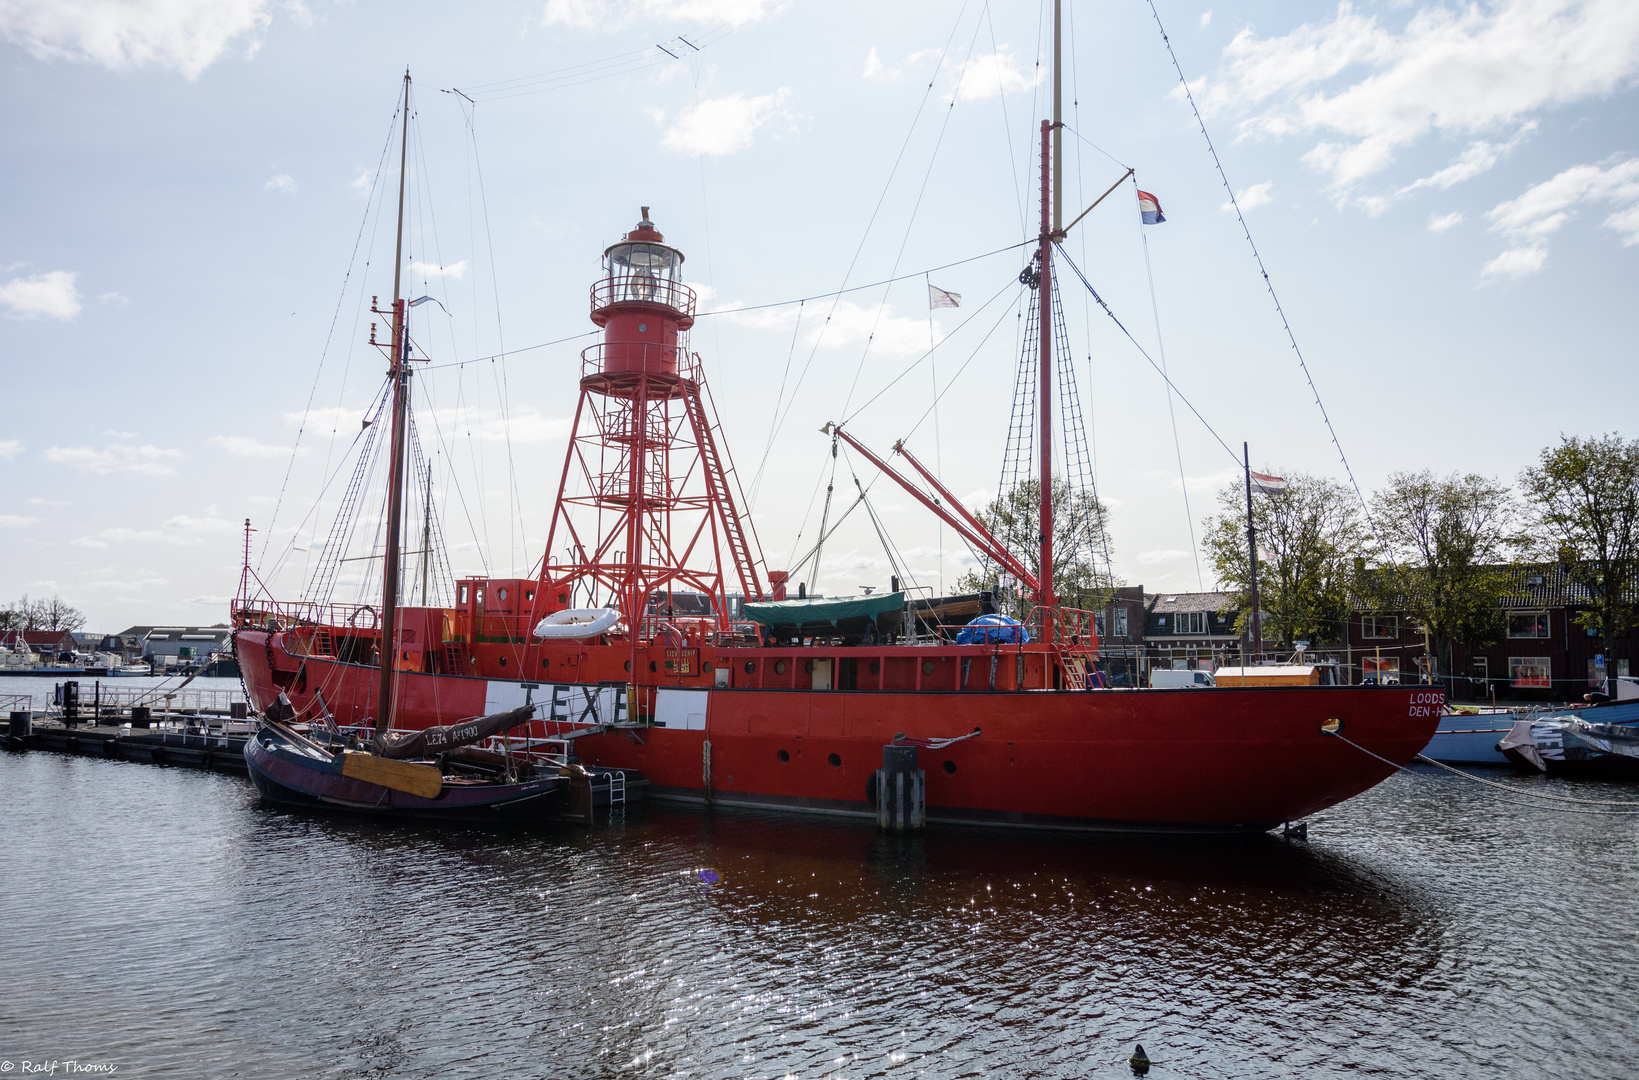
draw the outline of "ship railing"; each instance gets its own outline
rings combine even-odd
[[[1098,642],[1096,627],[1096,613],[1089,610],[1070,607],[1046,607],[1038,605],[1032,609],[1026,621],[1035,640],[1077,649],[1084,652],[1096,654]]]
[[[233,611],[234,625],[241,628],[288,630],[306,626],[322,628],[347,628],[366,633],[379,629],[380,613],[376,606],[368,604],[323,603],[309,601],[287,602],[266,601],[236,606]]]
[[[245,702],[245,695],[239,690],[216,688],[186,688],[169,691],[153,688],[130,688],[98,682],[94,694],[87,692],[82,678],[79,706],[88,710],[94,706],[102,712],[124,713],[134,706],[148,706],[164,714],[195,713],[228,713],[233,704]]]
[[[10,694],[8,695],[0,695],[0,713],[8,714],[14,711],[32,711],[33,705],[33,698],[31,694]]]
[[[653,366],[671,365],[682,380],[700,382],[700,363],[697,355],[690,352],[685,344],[671,345],[647,341],[605,342],[582,349],[582,378],[605,374],[607,361],[614,350],[618,349],[624,354],[623,359],[628,361],[634,352],[640,353],[642,367],[647,371]]]
[[[668,307],[689,318],[695,315],[697,298],[693,289],[679,282],[652,274],[624,274],[608,276],[593,283],[590,293],[592,311],[596,311],[620,303],[640,302],[657,304]]]

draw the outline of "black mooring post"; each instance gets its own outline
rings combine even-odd
[[[883,747],[883,768],[876,773],[877,817],[879,828],[898,832],[920,830],[925,826],[925,773],[917,767],[918,747],[914,744],[891,743]]]

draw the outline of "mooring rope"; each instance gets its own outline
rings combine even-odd
[[[1469,774],[1419,754],[1417,759],[1438,766],[1462,778],[1484,785],[1497,788],[1518,799],[1537,799],[1551,803],[1560,802],[1586,804],[1598,806],[1639,806],[1639,802],[1608,800],[1591,800],[1521,791],[1502,784]],[[1538,803],[1525,802],[1516,804],[1542,810],[1551,810],[1562,813],[1585,814],[1600,816],[1639,816],[1639,810],[1618,810],[1582,809]],[[1442,779],[1415,772],[1407,765],[1401,765],[1358,744],[1340,734],[1332,736],[1377,760],[1409,775],[1437,783],[1448,783]]]

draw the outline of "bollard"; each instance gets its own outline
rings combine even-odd
[[[9,736],[12,746],[19,746],[22,740],[28,738],[32,733],[32,712],[27,710],[10,711],[9,720]]]
[[[898,832],[920,830],[925,826],[925,773],[917,767],[918,747],[913,744],[888,744],[883,747],[883,768],[875,774],[877,802],[877,821],[880,829]]]
[[[143,705],[133,705],[130,710],[131,724],[132,728],[149,728],[151,724],[151,707]]]
[[[244,720],[248,719],[248,703],[243,701],[235,701],[229,703],[229,718],[233,720]]]
[[[67,680],[62,685],[62,701],[63,719],[66,726],[72,727],[77,723],[79,712],[79,683],[74,680]]]

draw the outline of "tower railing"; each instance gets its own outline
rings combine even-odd
[[[609,275],[593,283],[590,293],[592,310],[597,311],[619,303],[639,302],[656,304],[671,308],[691,320],[695,314],[697,299],[695,291],[680,282],[659,277],[639,274]]]

